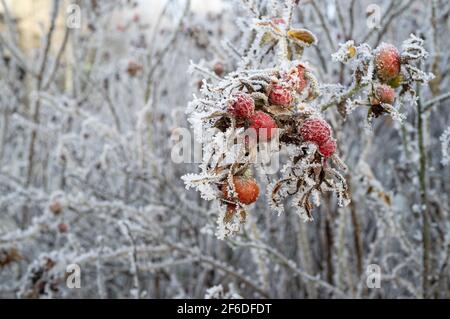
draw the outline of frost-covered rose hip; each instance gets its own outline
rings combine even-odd
[[[325,143],[320,144],[318,149],[320,154],[327,158],[333,155],[336,150],[337,146],[336,141],[334,138],[331,138],[324,142]]]
[[[301,126],[299,132],[303,140],[306,141],[315,143],[319,145],[329,140],[332,134],[331,128],[327,122],[322,119],[318,118],[312,118],[304,121]]]
[[[396,47],[390,44],[383,43],[377,50],[375,57],[375,67],[377,75],[382,81],[388,81],[396,77],[400,72],[401,63],[400,54]]]
[[[228,106],[228,112],[234,116],[238,118],[248,118],[252,115],[253,115],[255,107],[253,98],[248,94],[241,92],[235,94],[233,98],[233,102]]]
[[[290,90],[280,85],[276,84],[274,84],[271,88],[268,96],[270,104],[286,107],[290,106],[293,100],[293,98],[292,94]]]
[[[374,91],[374,95],[371,99],[371,104],[374,105],[378,105],[381,103],[389,104],[393,104],[395,99],[395,90],[391,87],[387,85],[383,84],[376,86],[376,87]]]
[[[250,128],[255,129],[257,137],[261,137],[261,134],[266,134],[265,136],[267,141],[269,141],[273,136],[277,127],[275,120],[269,115],[261,111],[256,111],[250,119]],[[261,130],[263,129],[267,129],[265,131]]]
[[[259,196],[259,187],[255,179],[251,177],[238,176],[234,176],[233,181],[238,200],[245,205],[249,205],[255,202]],[[225,199],[231,200],[228,193],[228,185],[225,184],[220,187]]]

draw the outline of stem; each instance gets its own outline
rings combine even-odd
[[[325,104],[324,104],[318,107],[322,110],[320,111],[324,111],[331,107],[331,106],[336,105],[341,103],[347,99],[352,97],[355,94],[363,87],[361,84],[355,84],[349,88],[347,92],[342,95],[339,99],[339,100],[334,99]]]
[[[49,53],[52,41],[52,37],[55,29],[60,0],[54,0],[51,15],[50,25],[49,30],[47,34],[46,39],[44,50],[42,56],[42,60],[40,65],[38,74],[37,79],[36,91],[39,92],[42,87],[44,74],[46,69],[48,58]],[[27,186],[31,184],[32,178],[34,165],[35,149],[37,141],[37,130],[34,128],[31,134],[31,139],[29,147],[28,158],[28,164],[26,184]],[[32,116],[33,122],[37,125],[39,125],[40,109],[40,100],[37,100]]]
[[[450,98],[450,92],[447,92],[434,98],[425,103],[424,104],[423,108],[423,112],[426,112],[431,110],[433,106],[437,104],[438,103]]]
[[[331,284],[333,284],[334,269],[333,260],[333,248],[334,244],[333,235],[330,218],[331,218],[330,214],[329,212],[325,218],[325,243],[326,247],[325,254],[326,252],[327,281]]]
[[[183,22],[186,16],[188,15],[191,4],[191,0],[187,0],[182,14],[178,21],[177,25],[170,39],[164,47],[160,51],[156,53],[154,57],[155,61],[151,64],[149,72],[147,76],[147,82],[145,93],[145,103],[147,104],[150,99],[150,95],[152,87],[154,74],[160,65],[165,56],[170,52],[170,47],[174,44],[178,37],[183,26]],[[156,33],[159,30],[155,30]]]
[[[357,214],[355,205],[353,201],[351,203],[350,209],[351,215],[351,219],[353,230],[353,239],[355,248],[356,256],[356,260],[357,272],[359,278],[362,274],[363,270],[363,243],[361,237],[361,228],[359,219]]]
[[[401,124],[401,131],[403,146],[406,158],[407,159],[409,160],[411,158],[409,149],[408,144],[408,134],[406,129],[405,124]]]
[[[330,48],[334,51],[336,50],[335,45],[330,30],[327,25],[326,22],[325,18],[322,13],[320,9],[315,1],[312,1],[311,3],[320,21],[320,23],[325,33],[327,39],[330,45]]]
[[[419,173],[420,193],[420,197],[422,216],[422,226],[423,260],[422,287],[423,291],[422,294],[425,299],[428,296],[429,284],[430,260],[431,239],[430,228],[430,220],[427,209],[426,179],[426,152],[424,142],[424,128],[422,114],[423,116],[423,108],[420,97],[417,102],[417,107],[418,119],[417,123],[418,129],[419,158]],[[418,96],[420,96],[418,89]]]

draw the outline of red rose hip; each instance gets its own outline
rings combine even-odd
[[[331,128],[327,122],[322,119],[318,118],[312,118],[304,121],[301,126],[299,132],[304,141],[312,142],[319,145],[329,140],[332,134]]]
[[[287,107],[291,105],[293,101],[293,97],[291,91],[286,88],[280,85],[276,84],[274,84],[270,90],[268,98],[269,98],[269,102],[274,105],[278,105],[283,107]]]
[[[249,205],[255,202],[259,196],[259,187],[255,179],[251,177],[233,176],[233,181],[238,200],[245,205]],[[228,185],[224,184],[221,188],[222,193],[226,199],[230,200],[228,192]],[[232,203],[228,205],[233,205]]]
[[[389,104],[393,104],[395,99],[395,90],[389,86],[384,84],[381,84],[376,87],[374,92],[374,96],[371,100],[371,104],[373,105],[377,105],[381,103]]]
[[[320,154],[324,156],[326,158],[330,157],[335,153],[337,146],[335,139],[331,138],[325,142],[321,144],[320,144],[318,149]]]
[[[254,129],[256,130],[256,134],[258,138],[263,137],[265,137],[268,142],[273,136],[277,127],[275,120],[269,115],[261,111],[258,111],[254,113],[254,114],[250,119],[250,128]],[[261,134],[265,134],[266,135],[261,135]]]
[[[400,73],[401,63],[400,54],[396,47],[390,44],[383,43],[377,50],[375,57],[375,67],[377,75],[379,79],[386,82],[396,77]]]
[[[255,107],[253,98],[248,94],[240,92],[234,95],[233,101],[228,107],[228,112],[234,116],[238,118],[248,118],[253,115]]]

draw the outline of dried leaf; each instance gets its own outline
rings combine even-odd
[[[313,33],[305,29],[290,29],[287,33],[288,37],[299,41],[307,45],[308,46],[317,42],[317,40]]]
[[[272,105],[268,107],[266,107],[263,109],[267,111],[267,112],[273,115],[278,116],[285,115],[289,115],[289,117],[292,113],[292,107],[289,107],[289,108],[276,105]]]
[[[356,55],[357,51],[355,47],[354,46],[350,46],[348,49],[348,56],[350,59],[354,57]]]
[[[231,222],[232,219],[235,213],[235,208],[227,208],[227,210],[225,214],[224,219],[223,218],[224,223],[228,223]]]
[[[247,212],[245,210],[241,210],[240,213],[240,217],[239,219],[240,223],[245,223],[247,215]]]

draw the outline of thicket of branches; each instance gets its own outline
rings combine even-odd
[[[289,1],[273,0],[235,1],[218,14],[195,13],[189,1],[167,1],[159,15],[148,24],[132,1],[53,0],[39,49],[29,52],[22,49],[15,18],[3,0],[5,28],[0,35],[0,254],[0,297],[40,298],[51,297],[150,298],[235,297],[278,298],[450,298],[450,218],[449,124],[449,1],[397,1],[311,0]],[[217,239],[216,228],[221,207],[186,188],[181,176],[197,170],[198,163],[180,165],[172,161],[173,134],[181,127],[189,127],[186,110],[193,94],[200,96],[206,83],[218,83],[237,70],[273,68],[280,58],[277,39],[260,43],[264,22],[283,18],[286,24],[314,32],[317,42],[304,49],[303,58],[326,94],[318,96],[319,113],[332,127],[338,143],[338,154],[349,168],[345,174],[350,203],[340,208],[333,193],[323,194],[320,206],[313,208],[314,221],[303,223],[293,207],[285,207],[285,212],[277,217],[264,196],[248,209],[246,224],[231,238]],[[367,108],[358,104],[368,96],[363,88],[354,89],[355,74],[352,64],[341,63],[343,43],[353,40],[354,47],[364,51],[388,41],[400,49],[412,33],[429,54],[416,65],[425,74],[435,74],[422,83],[414,82],[414,96],[402,103],[403,122],[387,111],[371,121],[371,132],[366,131]],[[81,7],[81,28],[64,27],[62,39],[55,37],[56,20],[65,16],[68,3]],[[81,267],[82,289],[68,289],[65,284],[67,265],[76,263]],[[366,267],[372,263],[381,266],[381,289],[371,289],[366,286]],[[378,28],[368,28],[366,10],[373,2],[382,9]],[[258,177],[262,194],[270,187],[264,175]],[[121,25],[113,17],[124,15]]]

